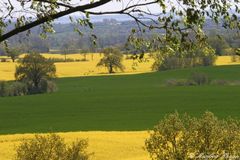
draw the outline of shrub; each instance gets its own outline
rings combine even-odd
[[[183,64],[181,62],[180,58],[172,57],[168,57],[163,60],[161,65],[160,65],[158,70],[167,70],[172,69],[183,68]]]
[[[168,80],[165,82],[167,86],[193,86],[197,85],[194,81],[185,79],[172,79]]]
[[[0,96],[2,97],[6,96],[7,92],[6,94],[7,89],[6,82],[0,81]]]
[[[65,144],[64,139],[59,136],[55,134],[49,134],[45,136],[39,135],[35,135],[35,138],[28,140],[23,140],[19,146],[17,147],[15,160],[88,160],[90,155],[86,151],[88,144],[86,140],[78,140],[70,145],[69,146]]]
[[[84,62],[89,61],[85,58],[81,58],[83,59],[77,59],[74,61],[79,62]]]
[[[220,80],[222,79],[218,80],[215,80],[210,83],[214,85],[219,85],[223,86],[224,85],[229,85],[230,83],[230,82],[226,80]]]
[[[64,59],[60,58],[48,58],[48,61],[53,63],[62,62],[73,62],[76,60],[68,58]]]
[[[52,81],[45,80],[41,80],[40,84],[38,88],[34,87],[33,85],[22,82],[7,82],[9,83],[4,82],[0,82],[0,97],[13,96],[21,96],[29,94],[42,93],[51,93],[56,91],[57,89],[57,88],[54,82]]]
[[[28,92],[27,85],[25,83],[19,82],[14,82],[10,84],[9,87],[9,91],[8,95],[9,94],[8,96],[22,96],[28,94]]]
[[[57,89],[56,85],[53,81],[49,81],[44,79],[42,81],[41,79],[40,86],[40,91],[43,93],[51,93],[56,91]]]
[[[209,47],[204,47],[199,51],[197,52],[200,52],[201,62],[202,60],[201,65],[204,66],[210,66],[214,65],[215,62],[217,57],[216,56],[215,51],[212,47],[208,46]]]
[[[27,86],[28,86],[28,90],[29,94],[47,93],[51,93],[57,91],[57,87],[55,83],[52,81],[44,79],[42,79],[39,83],[38,87],[35,87],[32,83],[28,83]]]
[[[234,62],[239,62],[240,60],[240,56],[237,55],[233,55],[231,59],[233,63]]]
[[[11,82],[7,83],[5,82],[1,82],[0,85],[0,95],[1,97],[12,96],[20,96],[28,94],[28,92],[27,85],[23,83],[19,82]]]
[[[205,56],[201,58],[202,60],[202,66],[210,66],[214,65],[214,64],[216,60],[216,56],[214,55],[207,55],[209,56]]]
[[[204,73],[197,72],[193,72],[195,73],[192,73],[189,79],[196,83],[198,85],[204,85],[209,84],[211,80],[210,79],[208,75]]]
[[[154,128],[152,132],[150,132],[150,137],[145,141],[145,145],[146,149],[149,153],[152,160],[179,160],[202,159],[208,159],[212,160],[219,159],[228,159],[228,157],[240,157],[240,121],[235,119],[229,118],[225,120],[219,120],[212,112],[207,112],[199,118],[193,118],[186,114],[181,116],[177,113],[172,114],[168,115],[161,121]]]

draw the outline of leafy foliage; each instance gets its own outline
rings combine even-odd
[[[11,58],[13,63],[14,61],[15,63],[15,60],[19,57],[20,53],[20,50],[17,48],[7,48],[7,56]]]
[[[16,150],[16,155],[15,160],[88,160],[90,155],[86,152],[86,147],[87,149],[88,144],[86,140],[78,140],[72,143],[70,146],[66,145],[63,138],[56,134],[49,134],[45,136],[41,135],[35,135],[35,138],[28,140],[23,140]]]
[[[200,66],[209,66],[214,64],[216,59],[215,51],[208,45],[207,44],[203,45],[196,46],[190,49],[185,49],[183,44],[175,44],[167,42],[163,45],[161,45],[158,52],[156,52],[152,55],[155,61],[152,66],[153,71],[154,70],[162,70],[175,69],[191,67]]]
[[[21,81],[27,84],[30,91],[32,93],[46,92],[46,87],[45,87],[49,82],[47,81],[55,77],[56,69],[54,63],[49,61],[41,55],[39,54],[34,53],[25,56],[20,63],[20,65],[16,67],[16,72],[15,74],[16,80]]]
[[[207,158],[213,160],[222,158],[222,159],[230,157],[240,157],[240,121],[235,119],[229,118],[225,120],[219,120],[213,113],[209,112],[205,112],[200,118],[194,118],[187,115],[181,116],[177,113],[172,114],[168,115],[154,127],[153,131],[150,133],[150,137],[146,141],[146,148],[150,155],[153,160],[165,160],[167,159],[172,160],[179,159],[177,160],[199,159],[197,158],[203,159]]]
[[[8,82],[10,83],[4,82],[0,82],[0,97],[16,96],[22,96],[28,94],[28,89],[26,84],[21,82]]]
[[[210,84],[211,81],[209,77],[206,73],[195,72],[191,74],[190,79],[191,80],[197,84],[198,85],[203,85]]]
[[[124,70],[124,67],[122,63],[123,56],[119,50],[115,48],[106,48],[103,50],[104,56],[97,65],[98,66],[103,66],[107,68],[109,73],[114,73],[114,70],[118,70],[118,69],[122,71]]]

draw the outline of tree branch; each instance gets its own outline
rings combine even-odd
[[[72,13],[80,11],[80,12],[84,12],[89,9],[95,8],[103,5],[111,1],[112,0],[101,0],[97,2],[84,5],[71,8],[67,10],[59,12],[55,14],[43,17],[38,19],[34,21],[19,27],[12,30],[0,36],[0,42],[2,42],[7,39],[17,34],[28,30],[34,27],[49,21],[62,17],[66,15],[68,15]]]

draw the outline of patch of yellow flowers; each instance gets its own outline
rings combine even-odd
[[[67,59],[80,60],[86,58],[87,60],[88,61],[71,62],[67,62],[55,63],[57,70],[57,77],[70,77],[89,76],[108,75],[107,70],[106,68],[102,67],[96,67],[96,66],[99,61],[103,56],[103,54],[97,53],[89,53],[87,54],[68,54],[66,57]],[[154,62],[153,58],[150,57],[149,54],[146,54],[144,59],[142,63],[137,60],[127,59],[127,58],[126,54],[124,57],[123,64],[125,68],[124,72],[118,72],[115,74],[135,74],[140,73],[151,72],[152,71],[151,67]],[[17,63],[12,63],[9,58],[7,62],[0,62],[0,80],[14,80],[14,76],[15,70]],[[232,62],[232,56],[219,56],[216,61],[216,65],[225,65],[240,64],[240,62]],[[44,57],[49,58],[56,58],[64,60],[66,55],[56,54],[42,54]],[[3,56],[2,56],[1,58],[8,58]],[[24,54],[19,57],[24,57]]]
[[[149,160],[148,152],[144,150],[144,146],[145,140],[149,137],[148,132],[144,131],[132,132],[113,132],[93,131],[90,132],[76,132],[58,133],[61,137],[65,139],[66,143],[70,143],[78,139],[88,139],[89,146],[86,150],[90,153],[94,153],[91,159],[94,160]],[[33,138],[35,134],[18,134],[14,135],[0,135],[0,160],[10,160],[14,158],[16,148],[22,139],[26,139]]]
[[[108,73],[106,68],[102,67],[96,67],[97,64],[103,56],[103,54],[97,53],[93,54],[86,54],[85,57],[84,56],[84,54],[69,54],[67,55],[67,59],[80,60],[84,58],[88,59],[86,60],[88,61],[72,62],[67,62],[55,63],[57,71],[57,77],[73,77],[86,76],[90,76],[107,75]],[[151,67],[153,63],[153,59],[151,59],[147,54],[145,59],[144,57],[144,62],[139,63],[139,61],[137,60],[127,59],[125,55],[124,57],[123,64],[125,67],[124,73],[118,72],[115,74],[133,74],[140,73],[151,72]],[[15,70],[17,63],[12,63],[9,58],[7,62],[0,62],[0,80],[14,80],[14,76]],[[65,56],[64,55],[56,54],[42,54],[44,57],[49,58],[56,58],[64,60]],[[24,55],[19,56],[24,58]],[[7,58],[5,57],[0,57],[1,58]]]

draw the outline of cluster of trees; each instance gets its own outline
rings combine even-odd
[[[38,36],[39,32],[39,27],[34,28],[31,35],[27,37],[23,34],[16,35],[14,38],[9,38],[9,43],[13,45],[20,45],[24,46],[24,52],[34,51],[40,53],[45,53],[50,51],[50,49],[61,50],[65,49],[65,46],[69,46],[68,49],[69,51],[92,52],[96,52],[103,49],[111,46],[118,47],[122,51],[127,51],[129,48],[126,46],[129,34],[131,33],[131,28],[135,28],[138,26],[132,21],[128,21],[124,22],[112,21],[115,23],[111,23],[105,20],[104,22],[98,22],[94,23],[95,27],[92,31],[89,29],[82,27],[81,26],[81,30],[86,34],[80,36],[74,32],[74,25],[69,23],[67,24],[57,24],[53,25],[54,29],[57,32],[54,34],[50,34],[46,39],[42,39]],[[213,22],[208,21],[204,29],[208,37],[208,42],[211,47],[215,50],[217,55],[235,55],[235,49],[240,48],[240,37],[235,32],[231,31],[226,32],[223,28],[215,29],[210,27]],[[96,42],[96,46],[93,45],[91,37],[92,32],[97,36]],[[155,33],[148,31],[144,34],[144,37],[152,37]],[[5,54],[4,50],[0,48],[0,54]],[[164,34],[164,31],[158,31],[157,34]],[[132,53],[139,52],[132,49]],[[220,39],[219,34],[221,37]]]
[[[222,30],[218,30],[210,29],[212,30],[208,30],[208,39],[207,41],[211,47],[215,50],[216,54],[220,56],[223,55],[236,55],[237,53],[238,48],[240,48],[240,36],[236,32],[230,31],[226,32],[225,30],[221,29]]]
[[[0,96],[17,96],[29,94],[46,93],[54,92],[56,90],[56,86],[52,79],[56,77],[56,68],[53,62],[50,61],[45,58],[41,55],[36,53],[32,53],[27,55],[22,59],[20,63],[16,68],[15,79],[16,77],[16,82],[1,82],[0,85]]]
[[[50,46],[47,40],[45,39],[43,39],[36,34],[38,33],[32,33],[31,35],[27,36],[25,34],[21,33],[8,40],[7,46],[3,44],[0,47],[0,55],[8,55],[7,48],[16,48],[22,53],[29,53],[33,52],[38,53],[48,53],[50,50]]]
[[[230,118],[223,120],[218,119],[212,112],[207,112],[199,118],[192,117],[186,114],[181,116],[177,113],[172,114],[168,115],[155,126],[149,137],[146,141],[146,149],[149,153],[152,159],[153,160],[167,160],[165,159],[174,160],[207,159],[211,160],[224,159],[240,159],[240,120]]]
[[[209,66],[214,64],[216,59],[216,57],[215,50],[210,46],[206,44],[202,45],[195,45],[195,46],[188,49],[184,48],[181,43],[174,43],[176,44],[166,42],[166,43],[159,48],[159,50],[152,54],[152,58],[153,57],[155,61],[151,68],[154,70],[159,70],[157,71],[163,70],[174,69],[191,67],[200,66]]]

